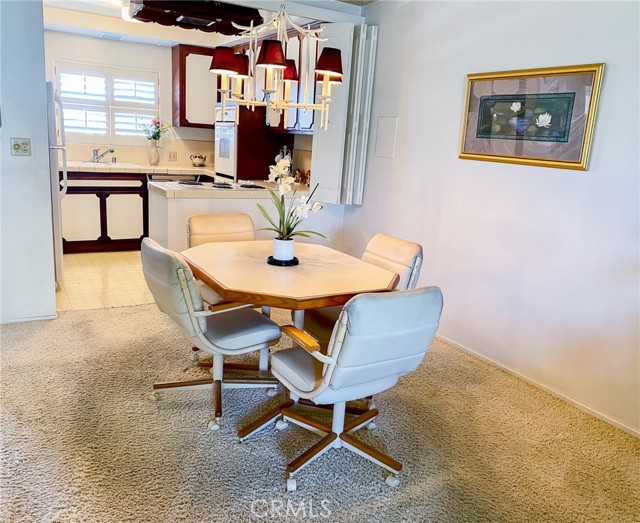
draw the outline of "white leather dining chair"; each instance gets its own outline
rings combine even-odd
[[[402,465],[394,459],[356,439],[352,433],[372,423],[378,415],[377,409],[369,409],[354,418],[346,419],[349,412],[346,402],[379,393],[393,387],[401,377],[415,370],[422,360],[437,330],[443,306],[442,293],[438,287],[428,287],[415,290],[399,292],[363,294],[354,297],[344,306],[334,327],[326,355],[314,339],[291,325],[280,328],[298,344],[292,348],[274,352],[271,357],[272,372],[290,392],[289,400],[252,423],[240,429],[238,435],[241,441],[276,420],[278,429],[285,429],[289,421],[322,436],[319,441],[287,466],[287,490],[296,490],[295,474],[329,449],[343,447],[377,464],[391,473],[386,480],[389,485],[396,486]],[[294,406],[303,400],[318,406],[332,405],[333,414],[331,427],[302,414]]]
[[[362,256],[362,260],[396,273],[401,277],[395,289],[401,291],[414,289],[417,284],[423,259],[423,250],[421,245],[384,234],[380,233],[371,238]],[[304,325],[304,330],[309,333],[324,346],[328,344],[331,333],[342,308],[338,306],[310,310],[305,312]]]
[[[244,354],[260,350],[265,360],[268,355],[268,347],[278,342],[281,335],[278,325],[259,313],[244,305],[234,304],[232,309],[225,309],[225,305],[221,306],[222,313],[205,308],[202,298],[195,285],[192,272],[179,254],[164,248],[150,238],[144,238],[141,247],[141,255],[144,277],[159,309],[170,317],[181,329],[186,338],[199,349],[213,355],[212,377],[180,382],[154,383],[153,391],[187,389],[213,389],[215,393],[215,413],[209,424],[211,430],[219,429],[219,422],[222,415],[222,388],[245,388],[264,387],[276,389],[279,384],[276,380],[261,374],[232,379],[224,376],[224,356]]]
[[[194,247],[206,243],[214,242],[247,241],[255,240],[254,224],[250,216],[245,213],[218,213],[212,214],[191,215],[188,220],[188,247]],[[204,301],[211,305],[224,301],[216,292],[199,280],[195,280]]]

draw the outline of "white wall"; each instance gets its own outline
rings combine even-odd
[[[21,2],[3,0],[0,4],[0,31],[1,61],[0,102],[2,114],[1,143],[0,204],[1,229],[0,250],[0,323],[54,317],[56,312],[51,210],[44,60],[42,5],[40,1]],[[10,137],[31,137],[32,156],[24,157],[10,155]]]
[[[360,254],[372,234],[385,231],[423,244],[426,256],[420,283],[440,285],[445,296],[445,310],[439,334],[533,381],[627,430],[640,432],[639,305],[638,255],[639,251],[639,125],[639,3],[587,2],[381,2],[369,5],[363,10],[368,23],[380,26],[364,206],[345,210],[345,247]],[[588,172],[462,160],[457,159],[467,73],[601,62],[607,63],[590,165]],[[378,116],[399,115],[396,159],[374,157]]]

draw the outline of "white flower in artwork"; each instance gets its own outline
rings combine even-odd
[[[516,113],[520,111],[522,107],[522,106],[521,102],[513,102],[510,107],[511,111],[514,113]]]
[[[540,128],[544,127],[545,128],[549,128],[551,124],[552,117],[550,113],[545,113],[538,116],[535,121],[535,125]]]

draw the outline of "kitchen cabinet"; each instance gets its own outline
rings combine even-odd
[[[148,195],[146,173],[127,173],[69,172],[67,194],[61,201],[63,246],[63,253],[93,252],[139,250],[142,238],[148,235]]]
[[[172,48],[173,118],[173,125],[181,127],[213,128],[215,120],[215,105],[218,100],[217,81],[218,75],[211,74],[209,70],[214,49],[185,45],[177,45]]]

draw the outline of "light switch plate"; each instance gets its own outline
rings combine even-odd
[[[170,151],[166,154],[168,154],[168,161],[177,161],[177,152],[174,151]]]
[[[30,138],[10,138],[11,152],[12,156],[31,156],[31,142]]]

